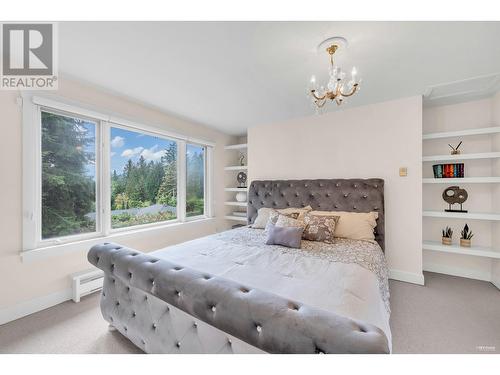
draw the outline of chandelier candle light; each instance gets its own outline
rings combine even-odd
[[[353,95],[358,91],[360,80],[358,77],[356,67],[352,68],[350,81],[347,81],[345,72],[338,66],[334,62],[334,55],[340,46],[348,44],[344,38],[338,37],[327,39],[327,40],[320,44],[320,47],[328,42],[330,43],[326,49],[330,59],[329,78],[326,90],[323,86],[318,86],[314,74],[311,79],[309,92],[313,103],[318,109],[322,108],[328,100],[335,101],[337,105],[341,105],[346,97],[349,97]]]

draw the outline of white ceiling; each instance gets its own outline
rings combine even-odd
[[[355,64],[363,80],[360,92],[349,100],[345,107],[355,106],[415,95],[423,94],[429,86],[500,72],[500,22],[145,22],[62,22],[59,26],[59,66],[62,73],[107,89],[175,115],[201,123],[231,134],[244,134],[247,128],[256,125],[310,115],[314,113],[305,92],[311,75],[315,74],[320,81],[325,79],[328,65],[327,56],[316,52],[316,46],[327,37],[341,35],[349,39],[349,48],[336,59],[346,70]],[[330,105],[331,110],[336,110],[336,106]]]

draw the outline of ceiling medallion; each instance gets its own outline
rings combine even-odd
[[[356,67],[352,67],[350,80],[347,80],[345,72],[338,66],[334,62],[334,55],[338,50],[347,46],[347,39],[340,37],[333,37],[322,42],[317,48],[324,50],[328,53],[330,62],[329,73],[329,80],[327,86],[318,86],[314,74],[311,78],[310,85],[308,91],[313,104],[317,110],[323,108],[328,100],[335,101],[337,105],[341,105],[346,97],[354,95],[359,89],[360,80],[358,76]]]

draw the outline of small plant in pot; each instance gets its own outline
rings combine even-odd
[[[470,229],[466,223],[465,225],[461,232],[460,242],[460,246],[465,247],[471,247],[471,238],[472,238],[474,234],[470,231]]]
[[[452,240],[453,230],[449,227],[447,226],[446,228],[442,230],[442,244],[445,245],[450,245],[452,244]]]

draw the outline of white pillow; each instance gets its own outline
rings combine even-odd
[[[365,213],[355,212],[333,211],[311,211],[310,213],[314,215],[339,216],[339,219],[335,227],[335,231],[334,236],[337,237],[352,239],[356,240],[375,241],[374,229],[377,225],[376,221],[378,217],[378,212],[372,212]]]
[[[254,222],[251,226],[252,228],[259,229],[264,229],[266,226],[268,221],[271,214],[271,212],[276,211],[272,208],[267,208],[263,207],[258,210],[258,213],[256,218]]]

